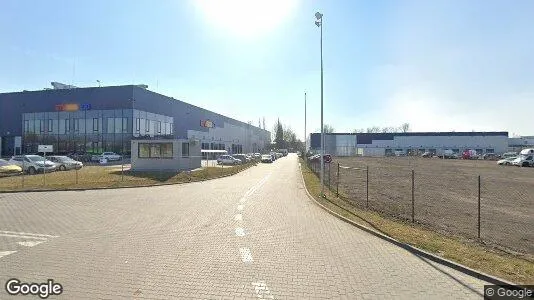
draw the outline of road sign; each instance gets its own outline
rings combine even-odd
[[[53,145],[38,145],[38,152],[49,153],[53,152]]]

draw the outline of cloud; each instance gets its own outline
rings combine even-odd
[[[483,2],[440,2],[415,1],[398,10],[392,21],[391,28],[384,40],[384,46],[391,49],[388,54],[389,64],[375,67],[369,75],[369,88],[371,93],[382,105],[368,118],[383,121],[375,124],[381,125],[385,119],[389,125],[410,122],[414,131],[477,130],[503,130],[525,134],[532,134],[531,124],[532,116],[528,108],[534,101],[534,55],[534,37],[530,30],[534,24],[528,12],[534,10],[534,2],[515,3],[512,9],[508,3],[500,2],[502,7],[493,2],[487,8]]]

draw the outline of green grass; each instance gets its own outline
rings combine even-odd
[[[530,255],[515,255],[492,248],[486,246],[482,243],[454,236],[447,236],[430,230],[419,225],[388,218],[375,212],[354,207],[347,200],[336,197],[335,192],[325,190],[325,197],[320,197],[321,188],[319,179],[311,170],[307,168],[301,159],[302,171],[306,186],[311,195],[324,206],[352,221],[380,232],[402,242],[434,254],[488,274],[493,275],[517,284],[534,284],[534,257]]]
[[[87,166],[78,171],[73,170],[67,171],[59,171],[46,174],[46,185],[42,174],[6,177],[0,178],[0,191],[16,191],[61,189],[84,189],[114,187],[139,186],[146,186],[166,184],[174,184],[206,180],[236,174],[249,167],[255,165],[255,163],[247,164],[229,167],[229,166],[208,167],[190,172],[175,172],[161,171],[145,172],[121,171],[121,166],[114,167],[108,166]]]

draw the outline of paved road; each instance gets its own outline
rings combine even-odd
[[[340,221],[316,206],[305,194],[296,156],[290,155],[271,164],[263,164],[231,177],[206,182],[160,187],[95,191],[0,194],[0,282],[3,286],[8,279],[14,277],[26,282],[42,282],[51,277],[62,285],[65,292],[58,298],[71,299],[232,299],[236,298],[265,299],[378,299],[420,299],[437,298],[460,299],[481,299],[483,282],[435,263],[427,261]],[[8,299],[8,294],[2,289],[0,299]]]

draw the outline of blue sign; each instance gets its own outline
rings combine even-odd
[[[91,104],[87,103],[83,104],[80,104],[80,110],[91,110]]]

